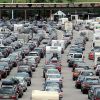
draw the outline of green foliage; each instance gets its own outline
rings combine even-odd
[[[66,0],[70,3],[72,3],[76,1],[77,0]]]

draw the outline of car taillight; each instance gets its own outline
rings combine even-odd
[[[4,97],[2,96],[0,96],[0,99]]]
[[[74,64],[73,67],[76,67],[77,65],[78,64]]]
[[[95,98],[94,100],[100,100],[100,98],[96,97]]]
[[[89,86],[89,84],[87,83],[83,83],[82,86]]]
[[[62,79],[61,79],[58,81],[62,82]]]
[[[57,66],[56,69],[61,70],[61,67]]]
[[[16,96],[12,96],[9,98],[14,99],[16,100]]]

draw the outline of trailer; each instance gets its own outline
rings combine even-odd
[[[32,93],[32,98],[31,96],[30,100],[59,100],[59,93],[54,91],[43,91],[37,90],[33,90]]]

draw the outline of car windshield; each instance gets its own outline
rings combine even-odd
[[[4,66],[9,64],[5,62],[0,62],[0,66]]]
[[[38,56],[38,54],[36,53],[29,53],[28,56]]]
[[[81,75],[86,76],[90,76],[94,75],[93,72],[82,72]]]
[[[42,42],[42,44],[48,44],[48,42]]]
[[[56,70],[48,70],[48,73],[51,74],[55,74],[60,73]]]
[[[28,70],[28,67],[19,67],[19,70],[22,71]]]
[[[53,88],[52,88],[47,88],[46,91],[57,91],[58,93],[59,89]]]
[[[59,75],[48,75],[48,78],[61,78],[61,75],[57,74]]]
[[[48,82],[47,85],[47,87],[51,87],[49,86],[56,87],[54,86],[59,87],[59,84],[54,82]]]
[[[3,58],[5,59],[2,58],[0,61],[3,61],[8,62],[10,60],[6,58],[7,59]]]
[[[93,79],[89,78],[85,80],[89,83],[95,83],[93,84],[99,83],[99,80],[94,78]]]

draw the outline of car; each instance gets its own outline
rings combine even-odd
[[[75,70],[73,72],[73,81],[77,80],[78,77],[82,70],[84,70],[84,68],[75,68]]]
[[[40,61],[40,56],[38,52],[36,51],[31,51],[33,52],[29,52],[29,53],[26,57],[26,59],[28,55],[29,57],[28,58],[32,57],[36,58],[36,63],[39,63]]]
[[[53,64],[45,64],[43,68],[43,78],[45,78],[45,75],[48,69],[50,68],[54,68],[57,67]]]
[[[74,69],[77,68],[85,68],[83,69],[87,70],[91,69],[87,63],[83,62],[77,62],[77,64],[73,67],[72,71],[76,70]]]
[[[94,91],[93,95],[91,100],[100,100],[100,88],[96,88]]]
[[[19,52],[15,52],[11,54],[7,57],[11,59],[11,62],[13,62],[13,67],[17,67],[18,63],[20,63],[22,61],[22,57]]]
[[[27,84],[26,80],[22,77],[15,76],[12,78],[17,79],[19,80],[19,84],[22,86],[23,90],[24,93],[27,89]]]
[[[81,84],[86,76],[95,76],[95,72],[92,70],[82,70],[79,75],[78,78],[75,83],[75,87],[80,89],[81,88]]]
[[[46,81],[50,80],[52,81],[56,80],[55,81],[57,80],[61,85],[62,87],[63,85],[63,78],[61,74],[55,74],[53,75],[48,75],[48,78],[47,76]]]
[[[91,50],[88,55],[89,60],[94,60],[95,54],[95,52],[100,52],[100,47],[95,47],[92,49]]]
[[[58,68],[58,70],[61,74],[62,67],[63,67],[60,62],[55,63],[53,62],[48,63],[56,66],[55,67],[57,70]]]
[[[23,65],[18,66],[17,72],[27,72],[31,78],[32,76],[32,70],[30,66],[25,64]]]
[[[92,100],[93,95],[95,90],[98,89],[100,89],[100,85],[92,85],[89,91],[88,92],[88,99]]]
[[[28,73],[24,72],[19,72],[13,77],[22,77],[26,80],[27,84],[27,86],[30,86],[31,84],[31,78]]]
[[[7,76],[7,72],[5,68],[5,66],[0,66],[0,77],[2,78],[6,78]]]
[[[49,87],[50,88],[46,88],[45,91],[55,91],[59,93],[59,100],[61,100],[63,97],[63,93],[62,89]]]
[[[22,51],[23,51],[25,55],[28,55],[30,51],[29,47],[27,46],[29,45],[26,45],[22,47]]]
[[[70,51],[75,51],[81,53],[83,53],[83,50],[80,48],[70,48]]]
[[[9,62],[6,62],[0,61],[0,66],[4,66],[7,73],[7,75],[9,75],[11,70],[10,71],[10,67],[8,63]]]
[[[68,67],[73,67],[71,68],[76,67],[76,63],[79,62],[84,62],[83,59],[75,59],[71,58],[68,62]]]
[[[44,53],[42,48],[38,47],[37,47],[33,50],[39,53],[41,59],[42,58],[44,57]]]
[[[8,58],[4,58],[0,59],[0,62],[7,62],[10,68],[10,71],[13,67],[13,63],[10,58],[6,57]]]
[[[99,76],[100,74],[100,65],[97,65],[95,70],[96,74],[96,76]]]
[[[0,89],[0,100],[18,100],[18,94],[16,90],[17,89],[15,89],[12,87],[3,87],[1,88]]]
[[[53,68],[49,68],[51,69],[47,69],[46,76],[47,79],[48,75],[53,75],[60,74],[58,70]]]
[[[83,94],[88,93],[89,88],[90,90],[91,85],[96,85],[100,84],[100,82],[99,77],[93,76],[86,76],[81,84],[81,91]]]
[[[94,60],[94,50],[92,49],[90,53],[88,55],[88,59],[90,60]]]
[[[58,88],[62,89],[62,87],[60,83],[58,82],[60,81],[54,80],[48,80],[44,82],[43,85],[43,89],[45,89],[47,87],[54,87],[52,86],[56,87],[60,87]]]
[[[19,83],[18,79],[10,78],[12,79],[6,79],[2,81],[1,86],[2,87],[14,87],[12,88],[16,89],[17,93],[18,93],[18,97],[22,97],[23,95],[23,89],[21,85]]]

